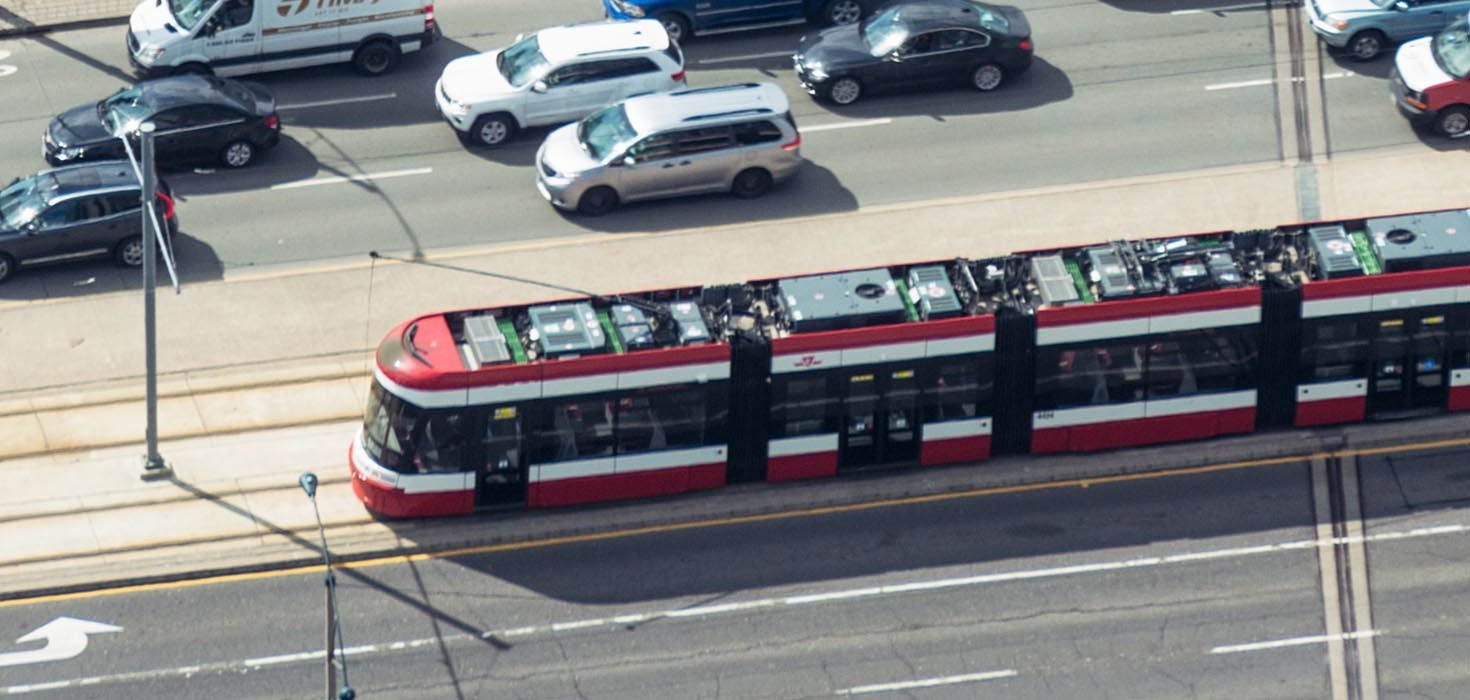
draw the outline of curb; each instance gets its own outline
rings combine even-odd
[[[880,501],[965,498],[979,491],[1082,487],[1121,480],[1201,471],[1281,466],[1324,456],[1340,456],[1470,446],[1470,413],[1417,420],[1409,430],[1404,423],[1379,423],[1258,433],[1216,440],[1208,454],[1198,442],[1043,458],[1024,455],[1002,457],[985,463],[899,471],[795,483],[757,483],[728,486],[708,492],[548,511],[528,511],[405,522],[387,536],[367,536],[355,542],[364,548],[343,553],[355,543],[335,544],[332,560],[345,568],[366,560],[419,556],[451,556],[491,547],[521,545],[549,540],[581,540],[617,537],[653,528],[697,528],[730,521],[804,517],[836,509],[877,508]],[[293,552],[268,560],[31,588],[0,593],[0,601],[18,601],[128,587],[311,567],[320,563],[317,555]],[[530,525],[512,533],[502,525]],[[403,545],[405,538],[422,540],[419,544]]]
[[[121,25],[127,24],[130,18],[126,16],[121,16],[47,23],[5,28],[0,28],[0,39],[28,36],[53,32]]]

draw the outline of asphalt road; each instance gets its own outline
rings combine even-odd
[[[258,75],[277,95],[286,129],[283,145],[243,172],[176,172],[169,177],[183,197],[181,255],[187,280],[203,280],[254,267],[360,256],[370,249],[409,251],[573,235],[587,231],[647,231],[835,211],[882,204],[1276,160],[1279,152],[1270,40],[1263,4],[1195,0],[1167,3],[1171,11],[1156,11],[1157,3],[1086,0],[1025,0],[1019,3],[1032,19],[1038,59],[1031,72],[993,95],[959,90],[877,98],[840,111],[815,102],[797,90],[788,57],[804,27],[700,38],[686,47],[691,85],[771,79],[786,87],[804,136],[803,153],[811,162],[800,178],[754,206],[723,195],[633,206],[610,217],[591,219],[559,215],[536,196],[530,164],[544,129],[532,130],[504,149],[465,148],[439,119],[431,98],[432,85],[447,60],[505,44],[517,33],[550,24],[597,18],[595,2],[497,1],[494,13],[468,0],[450,0],[435,5],[447,37],[384,79],[364,79],[339,66]],[[0,77],[8,99],[0,103],[0,164],[17,175],[41,168],[38,137],[51,115],[108,94],[129,79],[120,28],[107,27],[0,42],[16,72]],[[1426,147],[1387,101],[1386,62],[1339,65],[1330,60],[1324,68],[1333,149]],[[43,280],[65,290],[111,269],[107,263],[34,272],[5,285],[4,298],[22,299],[43,295]]]
[[[586,542],[372,565],[338,572],[351,682],[363,697],[678,698],[943,697],[1074,698],[1333,698],[1324,628],[1323,557],[1315,535],[1313,479],[1301,463],[1021,493],[975,496]],[[40,697],[309,698],[321,688],[322,606],[319,572],[270,575],[0,607],[0,626],[16,638],[61,615],[113,625],[72,658],[4,666],[0,692]],[[1361,684],[1373,680],[1382,698],[1457,698],[1470,679],[1462,612],[1470,602],[1470,518],[1470,451],[1364,456],[1360,465],[1367,562],[1356,571],[1368,587],[1343,594],[1371,610],[1371,625],[1352,633],[1376,648],[1376,661],[1353,672]],[[466,519],[465,527],[495,527],[495,517]],[[13,650],[35,649],[32,643],[0,648],[0,665]]]

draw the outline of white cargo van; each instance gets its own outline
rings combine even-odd
[[[402,53],[415,51],[433,42],[438,35],[432,0],[143,0],[131,15],[127,41],[131,63],[140,74],[151,75],[186,72],[212,72],[225,76],[350,61],[360,73],[379,76],[395,67]]]

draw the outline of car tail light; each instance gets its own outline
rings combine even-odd
[[[782,144],[782,150],[795,151],[799,149],[801,144],[801,136],[799,132],[796,132],[794,139],[787,143]]]
[[[165,208],[164,215],[165,220],[173,220],[175,213],[174,200],[161,190],[154,192]]]
[[[671,79],[675,81],[681,81],[685,80],[686,72],[682,68],[671,75]]]
[[[272,129],[279,129],[280,124],[279,119],[277,114],[272,114],[265,119],[265,127]]]
[[[1019,45],[1019,49],[1023,51],[1033,51],[1033,46],[1031,39],[1023,39]]]
[[[434,8],[432,3],[426,6],[424,10],[425,18],[424,31],[428,32],[433,30],[435,25]]]

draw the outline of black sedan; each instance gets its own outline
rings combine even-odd
[[[142,82],[121,90],[99,102],[70,109],[53,119],[43,136],[43,148],[46,160],[53,165],[83,160],[126,158],[124,144],[115,134],[131,132],[139,124],[150,120],[155,126],[155,155],[160,163],[218,163],[230,168],[240,168],[252,162],[259,151],[276,146],[280,136],[280,123],[273,96],[261,85],[209,76],[183,75]]]
[[[112,256],[120,265],[135,266],[143,264],[142,221],[142,200],[139,180],[133,167],[128,161],[101,161],[67,166],[16,179],[0,191],[0,282],[11,276],[19,266],[67,261],[95,254]],[[173,201],[167,184],[160,180],[155,195],[157,221],[171,237],[178,230]]]
[[[972,0],[914,0],[894,3],[861,23],[834,27],[802,39],[794,58],[797,76],[808,93],[839,105],[851,104],[867,93],[893,89],[917,89],[961,82],[981,91],[991,91],[1028,68],[1034,58],[1029,23],[1019,8],[990,5]]]

